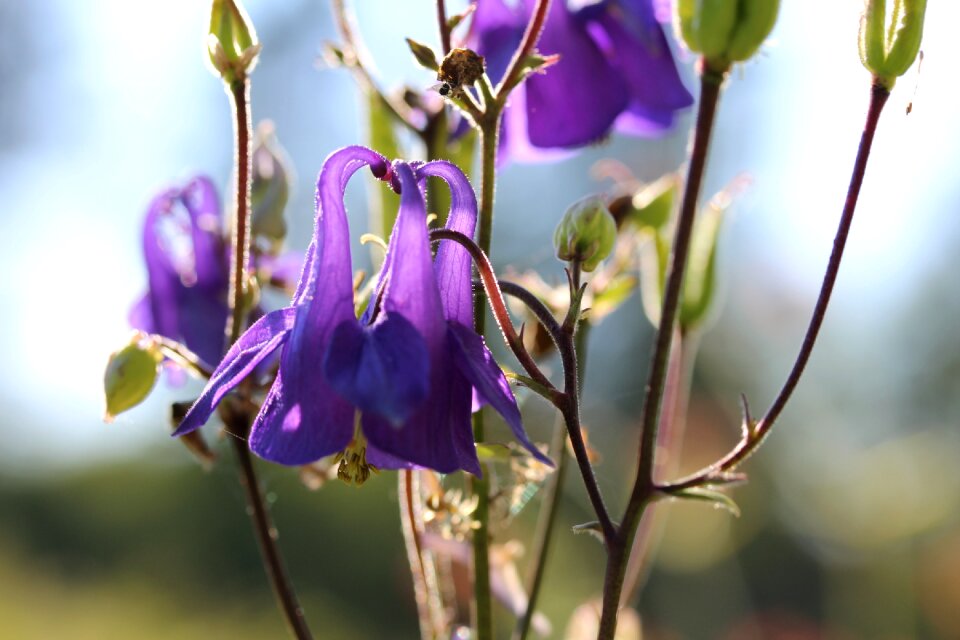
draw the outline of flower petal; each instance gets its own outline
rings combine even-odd
[[[362,328],[353,320],[345,321],[334,330],[323,364],[324,373],[332,388],[362,411],[375,413],[385,418],[396,427],[402,425],[425,399],[429,390],[429,355],[425,341],[412,324],[399,314],[388,313],[371,327]]]
[[[386,282],[382,300],[382,308],[385,312],[403,315],[430,343],[432,336],[442,336],[443,310],[435,275],[426,222],[426,205],[413,170],[409,165],[399,162],[393,166],[401,186],[401,196],[400,207],[385,260]]]
[[[216,190],[211,180],[204,176],[197,176],[188,183],[180,193],[180,198],[190,217],[196,286],[221,288],[227,286],[226,254],[222,243],[221,210]]]
[[[288,344],[283,348],[278,374],[251,429],[250,447],[253,452],[266,459],[288,465],[304,464],[343,449],[352,438],[355,408],[335,391],[323,375],[322,365],[334,328],[345,322],[356,322],[354,315],[350,239],[344,200],[347,182],[357,170],[368,165],[377,177],[386,176],[389,165],[384,157],[364,147],[352,146],[335,151],[326,159],[318,177],[316,202],[317,214],[314,236],[308,249],[303,273],[294,298],[294,305],[298,309]]]
[[[611,9],[597,13],[595,24],[591,24],[592,32],[611,63],[621,74],[629,90],[630,100],[626,117],[617,123],[618,129],[626,126],[634,133],[648,135],[661,132],[672,126],[676,111],[690,106],[693,102],[692,96],[682,83],[663,29],[656,21],[651,12],[649,16],[637,16],[632,12]]]
[[[506,378],[482,339],[472,329],[451,321],[449,325],[450,343],[454,361],[460,371],[473,386],[477,393],[483,398],[502,416],[513,432],[518,441],[537,459],[552,466],[552,462],[529,440],[523,428],[519,409],[512,391]]]
[[[282,309],[266,315],[249,328],[229,350],[213,374],[206,387],[173,434],[179,436],[195,430],[206,423],[213,411],[224,395],[235,387],[264,359],[286,340],[294,321],[295,309]]]
[[[526,81],[526,107],[529,137],[532,144],[539,147],[577,147],[597,141],[609,132],[616,118],[628,105],[628,93],[623,81],[591,38],[586,29],[566,8],[565,2],[555,1],[551,5],[546,24],[538,46],[543,55],[560,54],[561,60],[543,75],[535,74]]]
[[[430,396],[417,412],[398,429],[382,418],[373,414],[364,414],[362,418],[363,431],[370,444],[388,456],[377,457],[368,450],[368,460],[383,469],[408,468],[408,463],[418,466],[433,469],[441,473],[450,473],[462,469],[478,476],[481,472],[472,436],[470,396],[470,384],[447,358],[443,358],[432,372]]]
[[[471,257],[466,249],[457,243],[445,240],[439,245],[434,263],[435,274],[446,319],[456,321],[466,325],[473,324],[472,264]],[[433,176],[441,178],[448,184],[451,195],[451,203],[446,228],[474,238],[477,220],[477,203],[476,196],[468,179],[456,165],[446,161],[434,161],[425,164],[416,171],[418,176]]]

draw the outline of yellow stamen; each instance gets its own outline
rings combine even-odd
[[[367,442],[360,425],[360,412],[356,412],[354,437],[343,452],[336,455],[335,462],[339,462],[337,473],[338,478],[348,484],[353,484],[359,487],[367,481],[372,473],[379,473],[379,469],[366,461],[366,452]]]

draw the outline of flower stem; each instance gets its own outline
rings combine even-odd
[[[518,621],[513,636],[513,640],[526,640],[530,629],[545,572],[546,562],[562,494],[562,488],[568,459],[566,451],[567,432],[563,424],[557,423],[555,427],[554,440],[551,445],[551,455],[557,466],[548,483],[539,515],[535,537],[532,570],[527,586],[528,600],[524,614]],[[583,374],[585,369],[587,337],[589,332],[589,325],[584,324],[576,334],[577,364],[580,371],[579,380],[582,388]]]
[[[436,0],[437,17],[443,55],[446,56],[451,50],[451,35],[446,13],[445,0]]]
[[[420,487],[420,471],[410,470],[399,470],[398,475],[398,491],[400,498],[400,506],[402,530],[413,580],[422,640],[431,640],[445,635],[445,624],[433,557],[422,546],[422,534],[424,530],[423,513],[423,499]]]
[[[277,531],[265,506],[262,493],[258,483],[252,458],[245,439],[230,437],[240,466],[240,479],[250,511],[258,544],[263,560],[263,564],[291,636],[300,640],[310,640],[312,636],[292,587],[277,545]]]
[[[603,604],[598,639],[612,639],[615,633],[621,592],[630,549],[640,520],[656,489],[653,476],[659,416],[667,372],[672,341],[697,205],[706,163],[708,150],[724,75],[708,69],[704,66],[701,75],[701,93],[685,187],[670,257],[659,323],[657,330],[641,416],[641,429],[638,467],[632,492],[614,544],[608,544],[608,556],[603,597]]]
[[[230,84],[229,92],[235,117],[236,152],[235,157],[236,192],[231,245],[231,270],[228,302],[230,311],[227,330],[230,345],[236,342],[244,328],[246,316],[247,267],[251,241],[250,235],[251,153],[251,117],[249,99],[249,81],[245,78]],[[230,437],[240,468],[240,480],[244,490],[266,573],[290,632],[297,640],[308,640],[312,637],[285,568],[276,542],[277,532],[270,519],[247,444],[247,436],[252,421],[248,409],[232,417],[226,427],[236,437]]]
[[[492,640],[493,636],[489,557],[489,468],[481,463],[483,477],[472,479],[471,490],[477,496],[478,502],[474,515],[478,525],[473,536],[474,566],[474,614],[478,640]],[[495,166],[499,125],[499,114],[484,121],[479,131],[481,146],[481,193],[479,209],[479,226],[478,245],[483,254],[489,255],[492,237],[493,203],[495,188]],[[485,331],[485,295],[479,291],[474,298],[474,329],[482,337]],[[483,442],[485,436],[483,417],[485,412],[482,408],[473,415],[474,441]]]
[[[889,90],[877,82],[871,86],[871,97],[866,120],[839,224],[817,301],[795,362],[784,384],[764,416],[757,422],[750,437],[746,438],[723,459],[685,478],[663,487],[673,490],[681,490],[704,482],[713,474],[731,470],[752,454],[763,442],[792,395],[809,360],[822,324],[838,274],[847,238],[849,234],[878,122],[889,95]]]
[[[231,83],[229,91],[235,118],[235,129],[236,147],[235,151],[236,199],[236,208],[232,225],[231,256],[228,301],[230,308],[229,323],[227,327],[228,344],[232,345],[238,339],[244,328],[247,309],[245,304],[248,277],[247,268],[251,242],[249,236],[251,216],[250,198],[251,180],[251,155],[250,151],[251,119],[249,100],[249,81],[245,78]]]

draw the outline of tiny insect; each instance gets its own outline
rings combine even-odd
[[[458,48],[450,51],[440,64],[437,78],[440,82],[438,89],[441,96],[456,95],[461,92],[463,87],[474,83],[483,75],[485,65],[483,57],[470,49]]]

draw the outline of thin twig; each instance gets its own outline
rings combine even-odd
[[[361,39],[353,24],[346,6],[346,0],[331,0],[332,9],[337,27],[343,42],[344,64],[353,71],[358,83],[367,91],[373,94],[398,122],[417,135],[421,135],[422,131],[415,122],[410,108],[404,103],[388,95],[381,90],[363,60],[365,48]]]
[[[501,80],[496,89],[496,100],[499,104],[506,100],[507,95],[517,83],[526,58],[534,49],[538,42],[546,21],[550,6],[551,0],[537,0],[536,4],[520,45],[514,54]]]
[[[788,402],[800,380],[811,355],[825,315],[838,274],[846,243],[852,223],[873,141],[880,116],[889,96],[889,90],[876,82],[871,88],[871,99],[843,210],[817,301],[795,362],[786,380],[766,413],[755,425],[750,436],[746,438],[723,459],[679,481],[663,485],[664,490],[680,490],[704,483],[713,475],[732,470],[754,452],[763,442]]]
[[[653,475],[659,417],[675,322],[678,314],[680,298],[699,194],[706,164],[708,149],[724,75],[704,68],[701,75],[701,94],[686,182],[671,251],[659,322],[646,388],[641,420],[641,440],[637,471],[631,495],[623,517],[616,544],[608,547],[607,569],[604,584],[603,606],[598,639],[613,639],[616,629],[620,598],[628,556],[639,521],[655,490]]]
[[[436,4],[438,25],[443,55],[446,56],[451,50],[451,32],[446,13],[445,0],[436,0]]]

